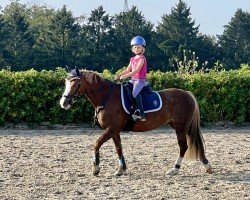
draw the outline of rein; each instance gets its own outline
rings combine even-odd
[[[100,106],[97,106],[97,114],[98,114],[100,109],[104,108],[104,107],[106,104],[108,100],[111,93],[112,92],[112,87],[116,85],[117,84],[112,82],[107,85],[101,86],[98,88],[88,92],[84,92],[84,95],[88,97],[88,95],[94,94],[99,92],[105,89],[108,89],[109,90],[106,95],[105,94],[103,98],[102,98]],[[110,89],[108,88],[111,88],[111,89]]]
[[[108,92],[102,99],[100,105],[95,108],[95,114],[93,120],[94,120],[92,125],[93,127],[95,126],[99,126],[97,127],[102,128],[98,122],[98,115],[101,110],[104,109],[105,106],[108,101],[113,88],[112,87],[116,84],[110,84],[110,85],[103,87],[99,88],[96,90],[86,93],[85,92],[85,96],[98,92],[102,89],[106,88],[110,88]],[[90,134],[91,135],[94,131]]]
[[[94,128],[94,126],[98,126],[101,128],[103,128],[99,125],[98,120],[98,115],[101,110],[104,109],[105,106],[109,99],[110,95],[111,94],[113,90],[113,86],[114,86],[118,83],[108,82],[107,84],[99,86],[99,88],[89,91],[84,91],[84,92],[81,96],[80,92],[81,84],[84,82],[81,78],[86,74],[81,73],[80,74],[75,76],[71,79],[70,80],[76,79],[80,79],[74,92],[70,95],[62,95],[71,103],[72,103],[78,98],[84,95],[86,97],[89,99],[90,98],[89,95],[97,93],[97,96],[99,92],[105,92],[102,90],[107,89],[109,90],[101,97],[101,101],[98,103],[100,104],[95,107],[95,112],[94,121],[92,125]],[[94,131],[90,134],[91,135]]]
[[[102,86],[99,88],[92,91],[86,92],[83,94],[87,95],[98,92],[103,89],[105,89],[113,86],[117,84],[115,83],[113,83],[107,86]]]
[[[116,83],[112,83],[112,82],[107,85],[101,86],[99,88],[92,90],[88,92],[84,92],[85,97],[89,98],[89,95],[94,94],[100,92],[101,92],[105,89],[109,89],[107,93],[105,93],[101,99],[101,101],[99,105],[95,107],[95,114],[93,119],[93,123],[92,126],[95,127],[97,126],[102,129],[102,128],[98,122],[98,115],[101,110],[104,109],[105,106],[109,99],[110,95],[111,94],[113,90],[113,86],[114,86],[117,84]],[[88,135],[94,134],[93,133],[95,130],[93,132]]]

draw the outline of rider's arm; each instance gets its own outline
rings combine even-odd
[[[140,59],[136,66],[136,67],[132,72],[131,70],[127,73],[124,74],[120,76],[120,79],[125,79],[132,76],[140,71],[144,63],[144,59]]]
[[[129,63],[129,64],[125,70],[119,74],[116,78],[117,80],[121,79],[121,76],[123,76],[129,73],[130,71],[131,73],[132,68],[131,67],[131,63]]]

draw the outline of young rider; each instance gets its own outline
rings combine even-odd
[[[146,43],[143,37],[139,36],[135,36],[131,41],[131,45],[132,51],[135,55],[130,60],[130,62],[127,68],[120,74],[115,78],[119,80],[125,79],[129,77],[131,77],[130,81],[133,85],[133,89],[132,93],[133,97],[135,100],[135,104],[136,108],[134,113],[132,116],[135,121],[139,120],[142,121],[146,121],[146,120],[141,97],[140,92],[145,85],[146,84],[147,68],[147,61],[144,55]]]

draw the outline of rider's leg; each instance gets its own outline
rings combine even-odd
[[[136,107],[137,107],[133,115],[132,116],[135,121],[139,120],[142,121],[146,121],[145,114],[144,112],[142,99],[140,94],[139,94],[135,97]]]
[[[144,112],[142,99],[140,93],[140,92],[145,85],[145,80],[140,80],[140,79],[138,80],[133,80],[133,89],[132,94],[135,101],[134,100],[135,106],[135,111],[133,115],[132,116],[135,121],[139,120],[144,121],[146,120]]]

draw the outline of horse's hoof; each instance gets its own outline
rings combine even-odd
[[[94,176],[97,176],[98,175],[100,171],[100,167],[99,166],[94,164],[92,168],[92,172]]]
[[[171,176],[177,175],[179,173],[179,169],[175,168],[173,168],[167,172],[166,175]]]
[[[213,172],[211,165],[212,164],[207,163],[209,164],[204,165],[206,170],[206,173],[210,174],[214,173]]]
[[[211,174],[213,173],[212,167],[210,165],[210,169],[209,167],[206,171],[206,173]]]
[[[120,176],[124,174],[125,172],[125,171],[122,166],[119,166],[119,167],[115,173],[115,176]]]

